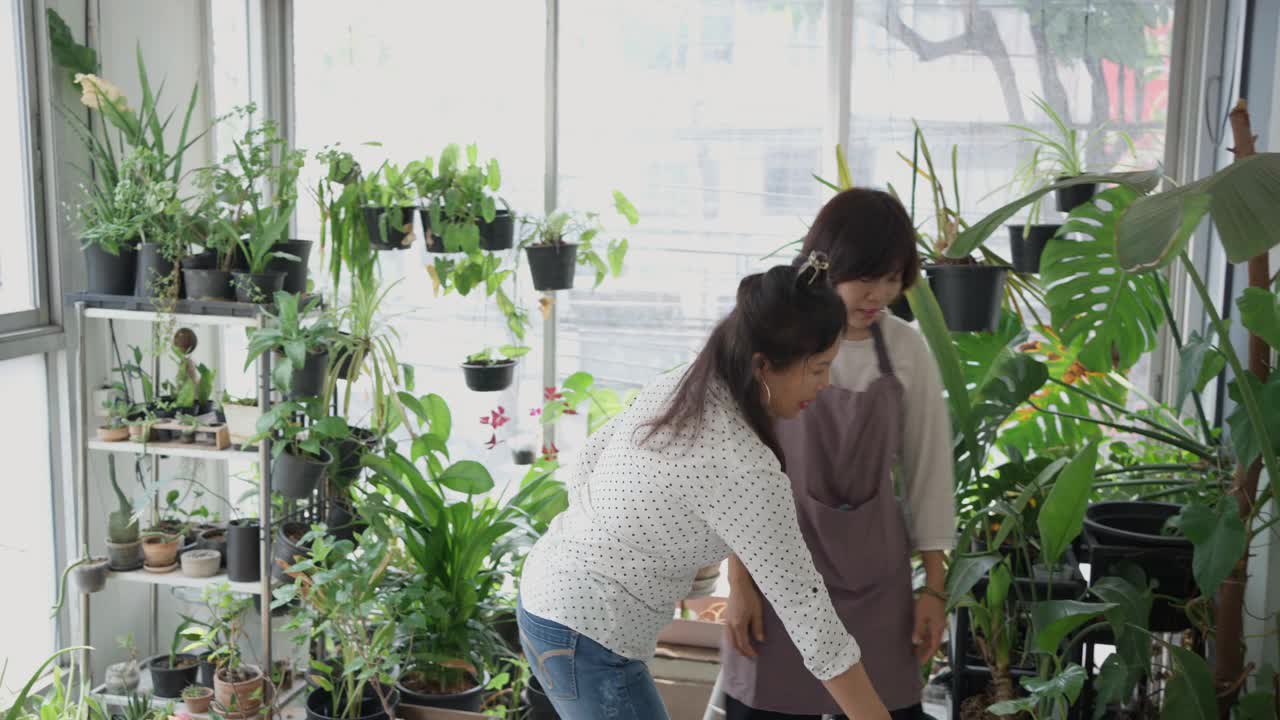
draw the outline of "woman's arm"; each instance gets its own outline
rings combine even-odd
[[[763,622],[763,604],[759,593],[748,571],[736,555],[730,555],[728,563],[728,575],[730,586],[730,592],[725,613],[726,630],[736,650],[745,657],[755,657],[757,654],[752,643],[765,641]]]
[[[888,720],[891,716],[872,686],[863,664],[857,663],[840,675],[822,682],[846,716],[854,720]]]

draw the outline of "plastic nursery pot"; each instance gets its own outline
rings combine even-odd
[[[418,208],[419,215],[424,232],[425,244],[428,253],[442,254],[456,252],[461,252],[461,249],[453,250],[446,247],[442,233],[438,233],[431,223],[429,208]]]
[[[948,328],[955,332],[994,332],[998,326],[1006,278],[1009,270],[1007,266],[972,264],[939,264],[926,267],[926,273],[932,291],[937,299]]]
[[[284,497],[297,500],[305,499],[311,496],[327,468],[332,464],[333,456],[327,449],[321,448],[321,454],[315,455],[305,452],[296,454],[287,447],[272,463],[272,489]]]
[[[470,390],[477,392],[492,392],[505,390],[511,385],[514,379],[514,370],[517,363],[513,360],[506,360],[489,363],[463,363],[464,376],[466,384]]]
[[[112,571],[130,571],[140,569],[144,561],[141,540],[128,543],[120,543],[106,542],[109,566]]]
[[[189,299],[200,300],[226,301],[235,297],[231,282],[232,276],[230,272],[213,269],[191,269],[187,268],[182,271],[183,276],[184,296]]]
[[[287,292],[295,294],[305,292],[307,283],[309,258],[313,243],[308,240],[291,239],[276,245],[275,250],[297,257],[298,261],[278,257],[270,259],[266,268],[268,272],[281,272],[285,274],[282,289]]]
[[[363,211],[370,247],[376,250],[403,250],[411,246],[413,239],[413,219],[414,207],[389,208],[375,207],[365,207]]]
[[[260,527],[257,519],[241,519],[230,521],[227,530],[227,573],[229,581],[238,582],[256,582],[261,578],[260,557]]]
[[[194,549],[182,554],[180,561],[183,575],[193,578],[207,578],[216,575],[220,569],[222,561],[222,554],[216,550],[206,549]]]
[[[342,709],[344,702],[335,703],[332,694],[321,688],[314,689],[308,694],[306,702],[306,720],[340,720],[372,720],[390,720],[381,701],[367,684],[357,717],[343,716]],[[393,689],[386,689],[389,695],[387,704],[394,715],[401,702],[400,691]]]
[[[251,715],[261,707],[264,681],[263,673],[257,667],[242,665],[234,674],[227,668],[216,671],[214,677],[214,696],[219,706],[233,713],[243,716]]]
[[[376,435],[369,429],[357,427],[351,427],[350,432],[350,437],[344,439],[338,444],[332,469],[330,474],[336,481],[350,481],[359,477],[361,470],[361,459],[363,454],[376,448],[378,440]]]
[[[295,398],[311,396],[319,396],[323,391],[328,367],[329,353],[327,349],[322,348],[307,352],[303,367],[295,368],[292,374],[290,398]],[[276,353],[275,362],[280,362],[283,358],[282,354]]]
[[[286,522],[280,526],[275,541],[272,546],[272,579],[279,583],[287,583],[292,581],[286,570],[302,559],[308,556],[310,552],[309,546],[301,544],[301,539],[309,530],[309,525],[299,522]]]
[[[195,682],[198,669],[198,661],[195,655],[180,654],[175,657],[176,665],[170,666],[170,657],[166,652],[148,659],[146,665],[151,675],[154,695],[161,698],[175,699],[180,697],[183,690]]]
[[[577,260],[577,244],[565,244],[551,245],[535,245],[527,247],[526,251],[534,287],[537,291],[553,291],[573,289]]]
[[[1069,213],[1081,205],[1089,202],[1097,192],[1097,183],[1085,183],[1055,190],[1056,207],[1060,212]],[[1061,176],[1055,179],[1060,182],[1071,178],[1066,176]]]
[[[488,222],[481,219],[479,223],[479,248],[488,251],[498,251],[510,249],[514,244],[514,213],[506,208],[498,208],[492,222]]]
[[[1040,272],[1041,256],[1047,244],[1057,233],[1062,226],[1058,224],[1038,224],[1034,225],[1007,225],[1009,234],[1013,267],[1017,272],[1035,274]]]
[[[207,686],[195,685],[183,690],[182,699],[190,713],[199,714],[204,714],[208,713],[214,694],[213,690]]]
[[[159,572],[167,572],[176,568],[177,554],[180,547],[181,538],[159,534],[153,534],[142,537],[142,547],[144,555],[144,565],[146,569]]]
[[[487,672],[483,680],[477,683],[474,675],[469,676],[472,686],[458,692],[449,693],[433,692],[434,688],[427,687],[418,673],[411,670],[402,676],[395,689],[400,693],[401,702],[406,705],[477,712],[482,709],[485,696],[484,690],[490,678]]]
[[[176,298],[177,287],[170,287],[171,278],[174,274],[174,264],[162,254],[160,246],[153,243],[143,243],[139,245],[134,283],[133,294],[139,297],[157,297],[172,292]]]
[[[84,248],[87,274],[86,293],[128,296],[133,293],[135,281],[137,261],[137,247],[133,244],[123,244],[117,254],[112,254],[103,249],[99,244],[93,243]]]
[[[197,539],[196,548],[215,551],[219,553],[219,559],[220,567],[225,567],[226,563],[227,545],[227,529],[223,528],[214,528],[201,531]]]
[[[109,560],[105,558],[92,558],[73,569],[72,573],[75,579],[76,586],[81,593],[95,593],[101,591],[105,586],[109,568]]]
[[[106,442],[117,442],[129,440],[130,430],[128,426],[113,427],[103,426],[97,427],[97,435],[98,439]]]
[[[530,675],[528,684],[522,693],[522,700],[529,713],[525,716],[530,720],[559,720],[559,716],[550,700],[535,677]]]
[[[243,303],[270,303],[275,292],[282,289],[285,277],[284,273],[278,272],[253,273],[241,272],[232,272],[232,279],[236,300]]]

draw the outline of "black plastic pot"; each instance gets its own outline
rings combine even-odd
[[[201,532],[196,542],[196,547],[200,549],[209,549],[218,551],[222,557],[221,567],[225,568],[227,563],[227,558],[228,530],[224,528],[215,528]]]
[[[214,684],[214,676],[216,669],[216,665],[205,660],[203,655],[199,661],[197,684],[209,688],[213,688]]]
[[[285,277],[284,273],[280,272],[252,273],[242,272],[232,272],[232,279],[236,300],[245,303],[272,303],[275,292],[282,289]]]
[[[932,292],[936,297],[949,330],[959,332],[994,332],[999,323],[1006,279],[1009,270],[1007,266],[971,264],[943,264],[929,266],[925,268]]]
[[[340,503],[335,502],[330,504],[326,514],[325,522],[328,533],[339,540],[354,540],[357,534],[363,531],[367,526],[360,521],[352,509]]]
[[[337,379],[344,380],[348,380],[354,371],[353,365],[354,359],[354,354],[348,346],[338,343],[335,347],[333,360],[335,364],[335,370]],[[340,332],[340,334],[349,339],[352,336],[348,333]]]
[[[437,233],[431,223],[429,208],[419,208],[419,216],[423,228],[426,248],[429,253],[442,254],[454,252],[461,252],[461,249],[455,251],[446,248],[442,233]]]
[[[412,244],[412,228],[414,207],[403,207],[396,209],[376,207],[364,207],[364,215],[370,246],[376,250],[405,250]],[[399,222],[396,223],[395,212],[399,212]],[[383,232],[385,229],[385,241]]]
[[[571,289],[573,287],[577,261],[577,244],[561,244],[559,245],[544,245],[528,246],[526,250],[534,287],[537,291],[554,291]]]
[[[351,427],[351,436],[341,441],[338,445],[335,455],[335,461],[330,475],[338,482],[343,483],[353,480],[359,476],[361,469],[361,457],[365,451],[375,449],[377,442],[377,437],[372,431],[364,428]]]
[[[175,657],[179,664],[188,663],[187,667],[169,668],[169,655],[166,653],[149,658],[146,664],[151,674],[154,696],[161,698],[179,698],[183,690],[196,682],[199,664],[196,656],[188,654],[180,654]]]
[[[333,460],[332,454],[321,447],[322,456],[316,457],[306,454],[295,454],[287,448],[272,462],[272,489],[286,498],[298,500],[309,498],[317,486],[320,479]]]
[[[281,258],[272,258],[268,263],[267,272],[281,272],[285,273],[282,289],[290,293],[301,293],[306,291],[306,284],[308,276],[308,262],[313,243],[308,240],[291,239],[277,245],[274,249],[297,257],[298,261]]]
[[[403,704],[415,706],[478,712],[482,709],[485,696],[485,688],[490,679],[487,672],[482,681],[478,682],[474,687],[461,693],[440,695],[415,692],[407,688],[401,683],[397,683],[396,689],[399,693]]]
[[[301,368],[295,368],[292,375],[289,397],[294,398],[312,396],[318,396],[323,392],[328,366],[329,353],[326,349],[322,349],[317,352],[308,352],[304,364]],[[283,357],[277,353],[277,362]]]
[[[493,222],[487,222],[482,219],[479,224],[479,243],[480,249],[488,251],[498,251],[510,249],[514,244],[514,213],[506,208],[498,208]]]
[[[1091,200],[1096,193],[1097,183],[1085,183],[1055,190],[1056,208],[1061,212],[1068,213]],[[1057,177],[1058,182],[1071,178],[1065,177]]]
[[[1011,245],[1012,265],[1017,272],[1034,274],[1040,272],[1040,261],[1042,253],[1050,239],[1056,235],[1061,226],[1057,224],[1038,224],[1029,226],[1023,225],[1007,225]]]
[[[209,270],[216,269],[217,261],[217,253],[211,250],[206,250],[196,254],[183,257],[180,264],[182,270]]]
[[[490,392],[506,390],[513,383],[516,361],[510,360],[489,364],[478,364],[466,363],[462,364],[466,384],[470,390],[477,392]]]
[[[118,254],[114,255],[102,249],[98,244],[94,243],[84,248],[87,274],[86,292],[98,294],[117,295],[132,295],[135,284],[137,257],[137,247],[131,244],[121,245]]]
[[[1192,567],[1194,546],[1186,537],[1164,534],[1162,530],[1169,519],[1180,512],[1182,506],[1168,503],[1116,501],[1091,504],[1085,513],[1082,556],[1090,563],[1094,579],[1121,574],[1123,563],[1131,563],[1142,569],[1148,579],[1155,581],[1158,597],[1154,600],[1148,627],[1155,632],[1176,632],[1190,628],[1191,624],[1185,613],[1166,597],[1184,601],[1196,595],[1197,590]]]
[[[292,578],[286,573],[286,569],[309,555],[309,548],[290,539],[290,535],[304,536],[309,530],[309,525],[299,522],[286,522],[281,525],[272,546],[272,579],[279,583],[292,583]]]
[[[559,720],[559,716],[550,700],[546,695],[536,677],[530,675],[528,684],[522,693],[522,701],[528,713],[525,717],[529,720]]]
[[[889,305],[889,309],[895,316],[907,322],[912,322],[916,318],[905,295],[899,298]]]
[[[260,558],[260,525],[257,519],[242,519],[230,521],[227,531],[227,540],[226,559],[228,580],[235,582],[256,582],[261,578]]]
[[[165,295],[166,290],[176,295],[178,288],[169,286],[169,278],[174,274],[174,264],[162,254],[160,246],[153,243],[141,243],[138,248],[137,261],[134,283],[134,296],[150,298]]]
[[[1097,502],[1088,506],[1083,525],[1099,543],[1120,546],[1183,549],[1192,548],[1192,543],[1183,536],[1164,533],[1163,529],[1169,519],[1181,512],[1182,506],[1169,503],[1130,501]]]
[[[231,272],[209,269],[183,269],[184,289],[184,296],[189,299],[198,300],[229,300],[236,296],[231,286]]]
[[[306,700],[306,714],[307,720],[339,720],[340,710],[334,709],[331,694],[324,689],[318,688],[311,691]],[[341,720],[390,720],[381,702],[371,688],[366,687],[365,696],[362,701],[359,716],[355,718],[341,718]],[[391,689],[388,703],[394,713],[402,702],[398,690]]]

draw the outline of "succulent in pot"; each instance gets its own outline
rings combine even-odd
[[[466,383],[471,390],[479,392],[503,391],[512,384],[517,359],[531,352],[528,347],[518,346],[503,346],[498,348],[488,348],[468,356],[462,366]]]

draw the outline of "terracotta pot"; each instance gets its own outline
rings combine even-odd
[[[99,440],[110,442],[118,442],[128,440],[130,436],[130,428],[126,426],[116,427],[116,428],[104,426],[97,427],[97,436]]]
[[[177,560],[177,553],[181,542],[180,538],[156,534],[142,537],[142,546],[145,565],[156,569],[169,567],[175,564]]]
[[[221,669],[216,672],[214,678],[214,694],[218,704],[230,712],[238,714],[247,713],[253,713],[262,705],[262,691],[264,678],[260,669],[252,666],[245,665],[240,667],[251,675],[249,679],[237,682],[229,682],[223,679],[227,669]]]
[[[207,714],[214,696],[214,690],[202,686],[200,694],[193,697],[188,695],[185,690],[182,698],[189,712],[196,714]]]

